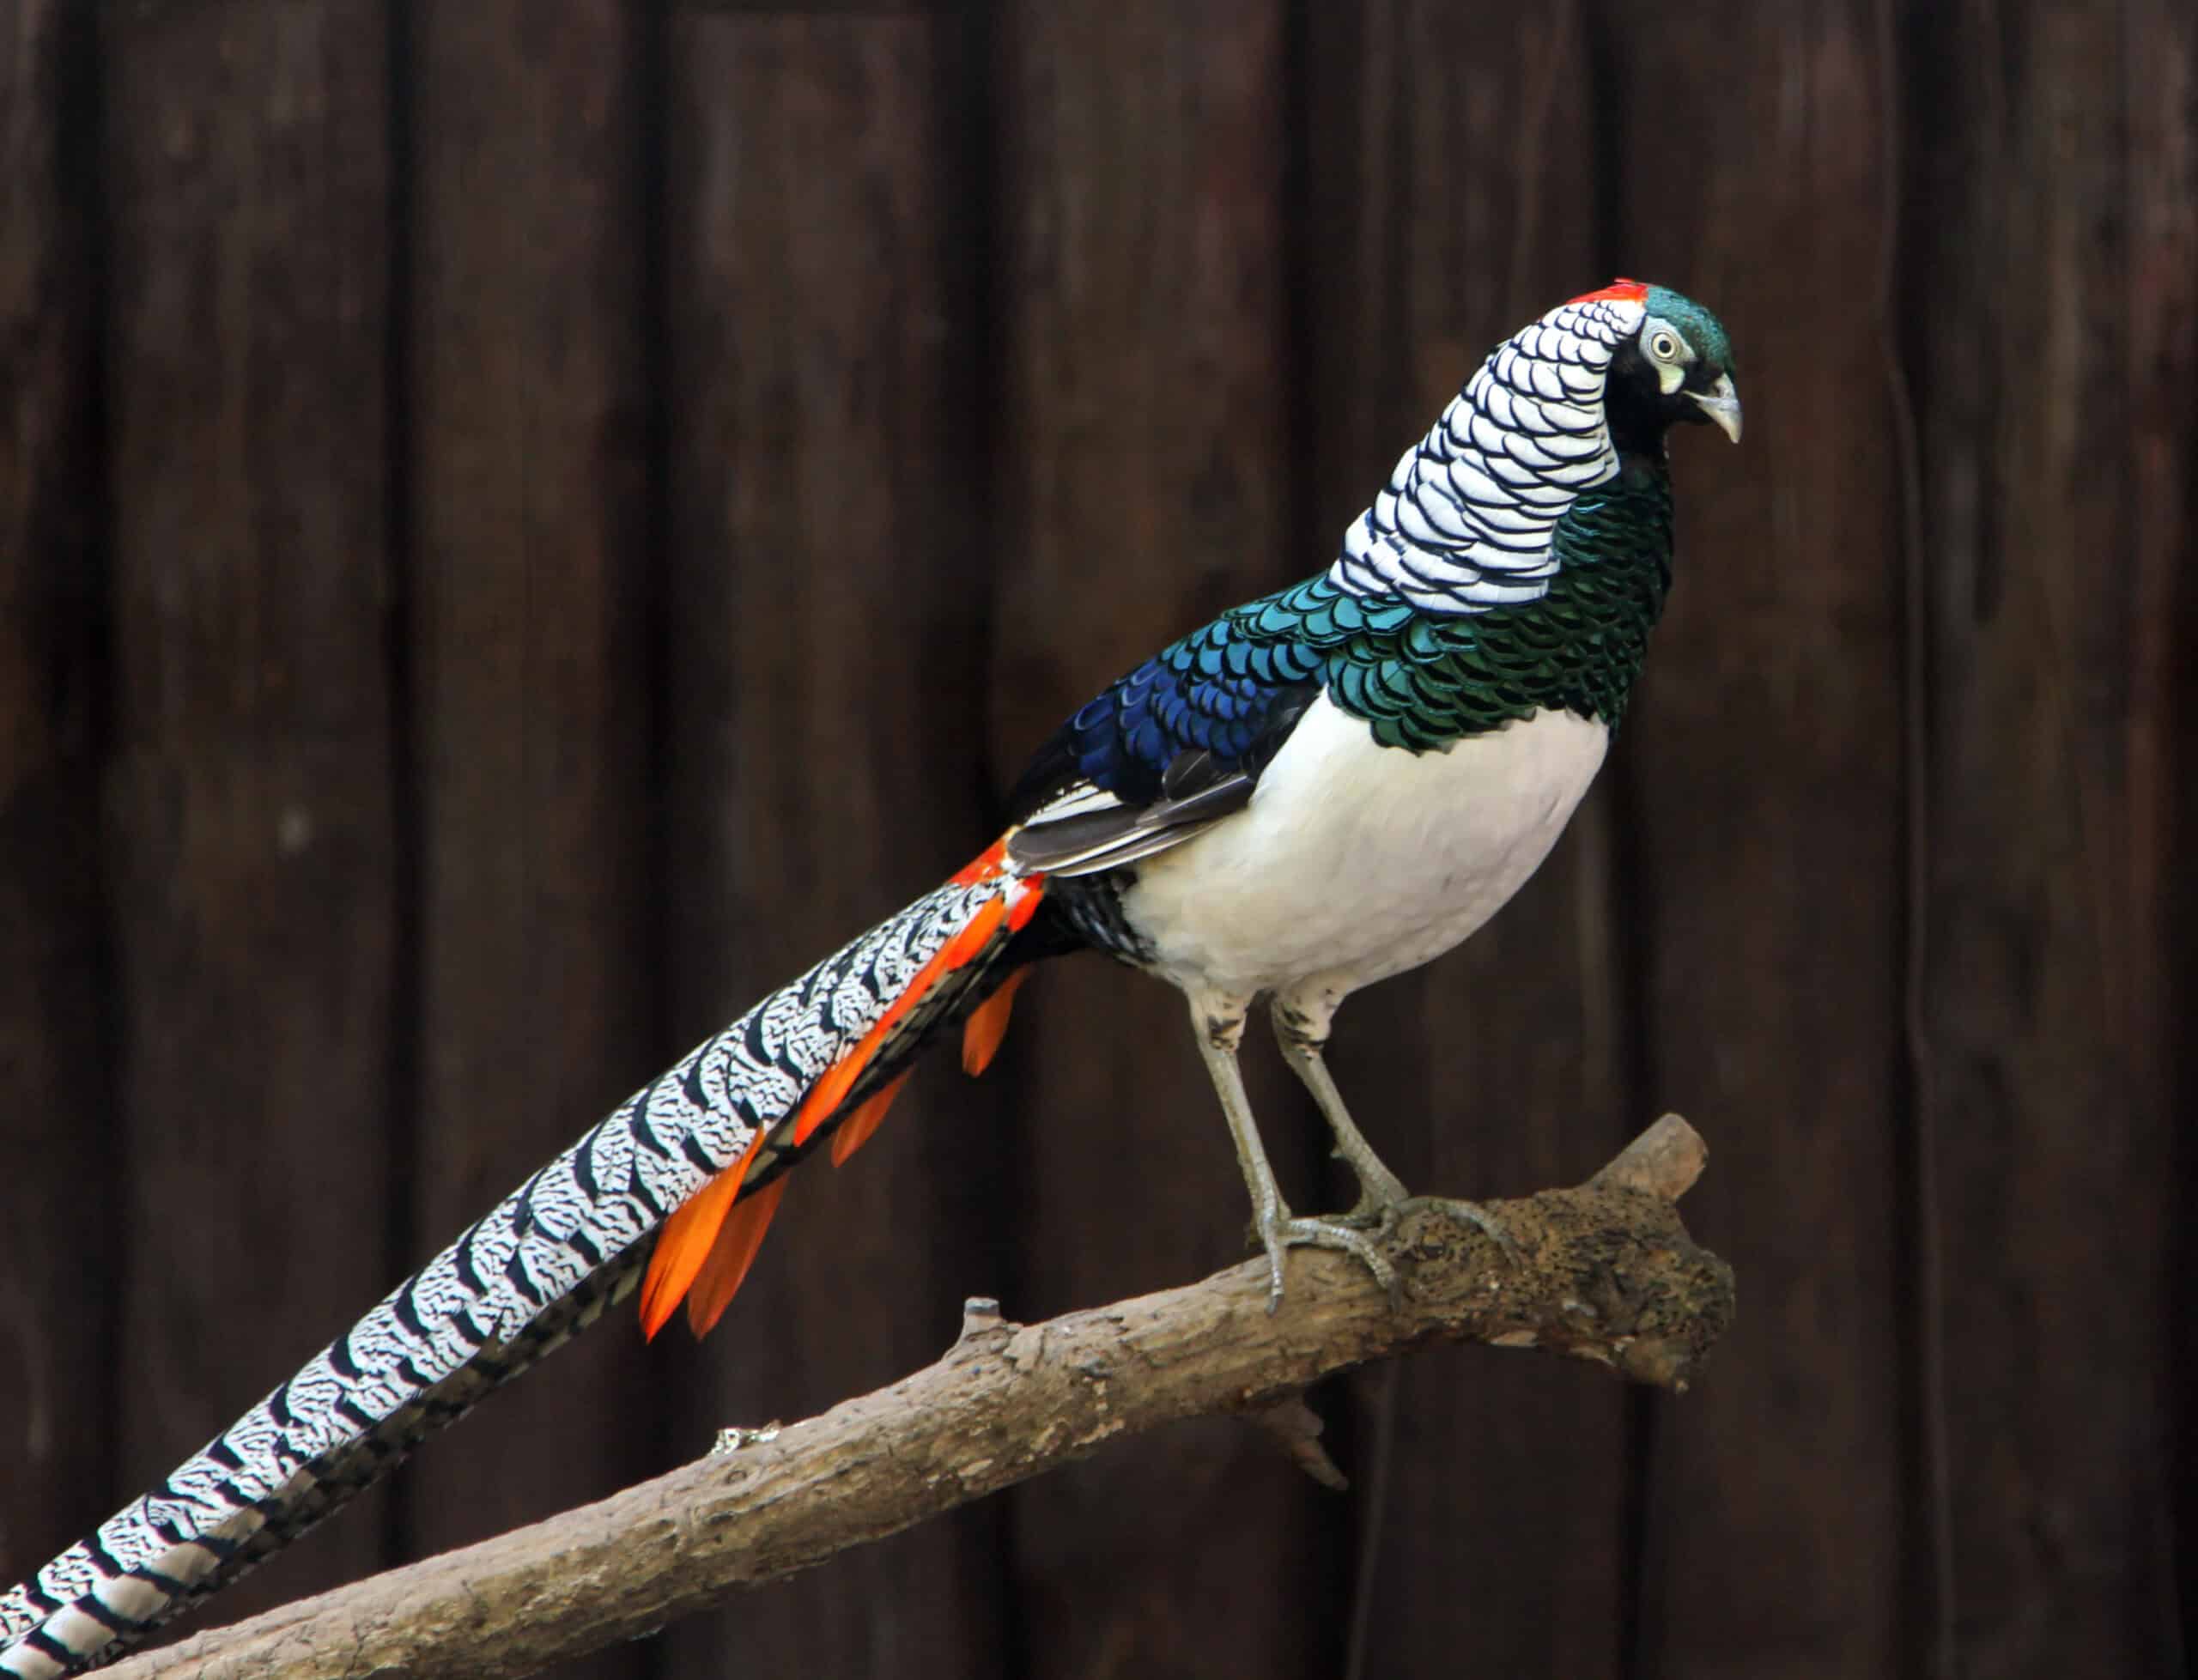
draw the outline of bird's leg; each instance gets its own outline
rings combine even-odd
[[[1268,1258],[1270,1278],[1268,1312],[1278,1310],[1284,1292],[1284,1255],[1289,1246],[1316,1246],[1347,1252],[1360,1260],[1394,1300],[1399,1284],[1393,1268],[1363,1234],[1334,1223],[1293,1216],[1281,1195],[1253,1119],[1236,1058],[1249,1000],[1208,996],[1191,998],[1194,1029],[1226,1119],[1253,1204],[1257,1228]]]
[[[1380,1160],[1369,1143],[1354,1123],[1340,1093],[1325,1064],[1323,1051],[1334,1005],[1323,999],[1296,1002],[1277,994],[1271,1001],[1271,1014],[1277,1038],[1287,1062],[1311,1094],[1335,1137],[1335,1155],[1351,1166],[1361,1187],[1358,1199],[1344,1221],[1375,1223],[1385,1229],[1393,1223],[1409,1193],[1400,1179]]]
[[[1336,1139],[1335,1155],[1351,1165],[1361,1185],[1358,1202],[1339,1222],[1369,1224],[1386,1232],[1394,1222],[1410,1194],[1399,1177],[1381,1161],[1351,1119],[1341,1095],[1327,1068],[1323,1053],[1336,1003],[1321,993],[1300,993],[1294,995],[1276,994],[1271,1000],[1271,1013],[1277,1037],[1286,1060],[1313,1095]],[[1442,1206],[1490,1238],[1515,1260],[1520,1258],[1517,1241],[1500,1220],[1474,1202],[1444,1198]]]

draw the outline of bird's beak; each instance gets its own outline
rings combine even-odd
[[[1694,392],[1687,393],[1702,409],[1707,418],[1717,425],[1734,444],[1740,443],[1742,434],[1743,420],[1741,405],[1730,374],[1722,374],[1717,379],[1708,395]]]

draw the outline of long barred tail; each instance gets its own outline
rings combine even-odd
[[[110,1662],[142,1635],[242,1574],[386,1472],[416,1445],[590,1323],[641,1280],[652,1234],[665,1226],[647,1291],[652,1333],[683,1296],[698,1329],[707,1328],[738,1283],[790,1168],[829,1137],[841,1159],[871,1131],[900,1081],[894,1076],[934,1028],[968,1015],[999,986],[999,955],[1038,906],[1043,880],[1007,874],[998,845],[958,876],[768,998],[639,1091],[165,1481],[0,1599],[0,1672],[41,1680]],[[996,1041],[1008,992],[1003,988],[970,1024],[969,1055],[981,1064]]]

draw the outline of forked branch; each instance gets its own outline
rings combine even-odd
[[[1405,1278],[1395,1307],[1357,1262],[1318,1250],[1292,1252],[1287,1301],[1270,1317],[1262,1258],[1193,1284],[1026,1326],[1003,1320],[989,1302],[971,1302],[962,1336],[935,1365],[813,1419],[762,1433],[598,1504],[133,1659],[111,1671],[116,1680],[319,1680],[372,1673],[499,1680],[628,1638],[1088,1453],[1104,1441],[1182,1418],[1229,1412],[1253,1415],[1315,1475],[1333,1474],[1296,1395],[1322,1376],[1439,1340],[1539,1347],[1594,1361],[1641,1381],[1679,1388],[1734,1311],[1730,1269],[1691,1241],[1673,1204],[1701,1173],[1705,1148],[1683,1119],[1665,1116],[1585,1186],[1485,1204],[1516,1242],[1507,1251],[1432,1199],[1416,1203],[1381,1244]]]

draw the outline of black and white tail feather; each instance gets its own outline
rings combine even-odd
[[[786,1169],[830,1131],[794,1145],[789,1123],[813,1084],[871,1030],[935,955],[1014,882],[997,876],[941,887],[763,1000],[626,1101],[159,1485],[0,1598],[0,1674],[44,1680],[103,1665],[192,1603],[233,1581],[391,1470],[415,1445],[538,1360],[632,1290],[647,1263],[650,1238],[673,1210],[744,1153],[760,1128],[774,1128],[749,1177],[757,1186]],[[967,1011],[1005,942],[1002,937],[904,1016],[837,1113],[848,1113],[941,1023]]]

